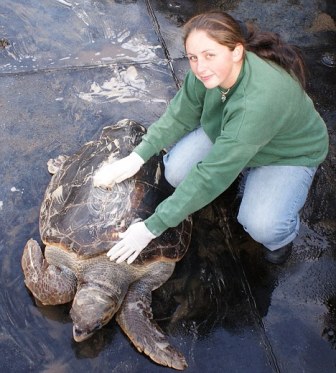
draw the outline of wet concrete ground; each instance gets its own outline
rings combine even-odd
[[[25,243],[31,236],[39,241],[38,222],[39,207],[50,178],[45,165],[49,158],[74,152],[86,141],[98,136],[103,127],[125,117],[136,120],[147,126],[160,116],[182,80],[187,67],[180,38],[180,27],[192,14],[209,9],[222,9],[242,20],[254,22],[262,28],[278,32],[287,40],[302,47],[310,70],[308,90],[330,131],[330,151],[327,159],[319,170],[303,214],[303,224],[291,258],[285,265],[277,267],[266,264],[262,259],[259,246],[246,236],[235,220],[237,200],[234,186],[215,205],[224,209],[225,219],[220,222],[221,230],[200,214],[195,215],[195,232],[189,253],[179,264],[173,277],[154,294],[153,309],[155,317],[173,342],[186,356],[190,372],[331,372],[336,370],[336,286],[335,181],[336,67],[323,65],[324,57],[336,54],[336,8],[334,0],[167,1],[105,0],[2,0],[0,4],[0,108],[1,112],[0,165],[1,182],[0,187],[0,280],[0,336],[1,368],[3,372],[70,372],[83,370],[105,372],[162,372],[169,369],[158,366],[134,349],[115,323],[111,323],[89,340],[79,344],[72,341],[72,326],[67,307],[42,307],[36,304],[24,285],[19,261]]]

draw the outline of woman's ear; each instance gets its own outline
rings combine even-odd
[[[237,44],[234,49],[233,52],[233,61],[236,62],[240,62],[243,57],[244,52],[244,48],[242,44]]]

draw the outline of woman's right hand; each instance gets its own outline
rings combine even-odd
[[[112,163],[105,163],[98,169],[93,178],[93,183],[95,187],[99,187],[106,188],[112,187],[115,183],[119,183],[126,179],[131,177],[139,171],[141,167],[144,163],[144,161],[137,153],[133,152],[126,157],[116,161]]]

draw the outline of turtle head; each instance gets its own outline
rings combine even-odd
[[[73,337],[76,342],[80,342],[86,340],[110,321],[120,306],[122,299],[117,299],[117,297],[107,293],[104,289],[100,289],[89,287],[85,287],[76,292],[70,313],[70,315],[73,321]]]

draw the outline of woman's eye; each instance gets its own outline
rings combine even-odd
[[[207,59],[213,59],[215,56],[215,54],[208,53],[206,56]]]
[[[189,61],[195,62],[196,60],[197,62],[197,57],[195,56],[189,56]]]

